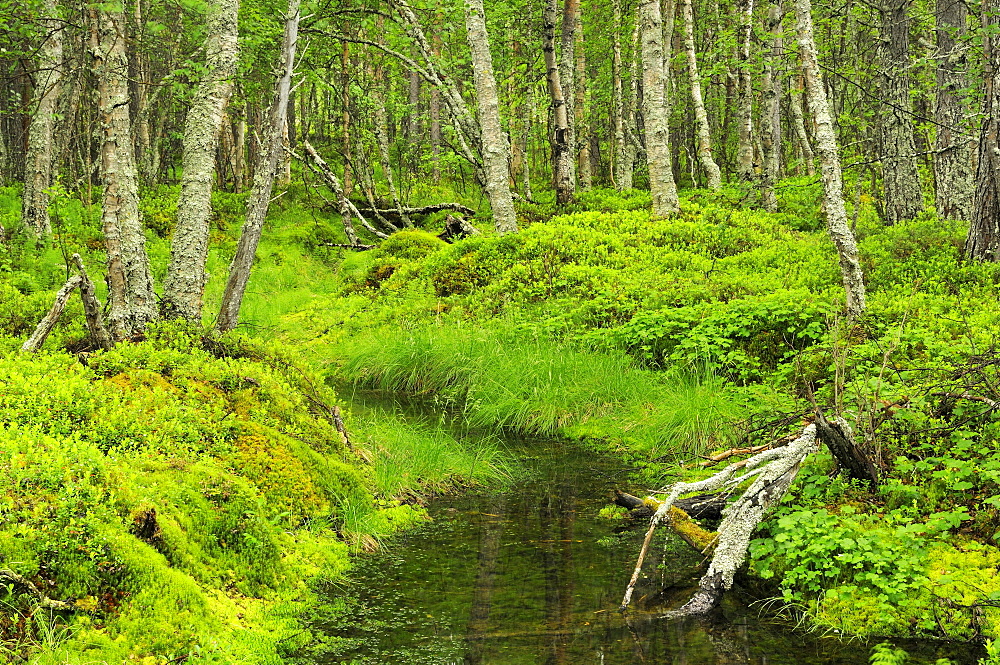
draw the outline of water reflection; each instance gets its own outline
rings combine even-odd
[[[659,621],[655,615],[684,601],[697,577],[700,558],[681,544],[653,552],[649,576],[636,588],[634,609],[626,618],[616,611],[643,534],[633,531],[615,537],[610,522],[596,516],[614,486],[628,487],[627,472],[619,462],[600,458],[571,445],[537,441],[514,443],[535,474],[503,495],[475,494],[438,500],[431,507],[435,522],[396,541],[387,552],[364,559],[355,574],[356,585],[346,593],[354,599],[348,619],[324,627],[340,644],[323,660],[328,663],[471,665],[765,665],[859,665],[867,663],[867,647],[798,635],[762,619],[733,594],[712,617],[680,622]],[[909,661],[929,664],[942,655],[972,665],[975,657],[941,647]]]

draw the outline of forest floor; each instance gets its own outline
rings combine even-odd
[[[772,584],[775,598],[818,628],[855,634],[983,640],[999,633],[1000,483],[998,265],[963,262],[964,226],[927,215],[893,227],[883,227],[865,195],[852,212],[869,290],[869,310],[859,322],[844,323],[839,271],[819,213],[819,184],[800,178],[781,183],[780,214],[746,208],[746,191],[685,192],[679,216],[654,219],[648,193],[594,190],[558,212],[550,202],[521,208],[522,232],[501,237],[489,233],[450,244],[436,238],[440,215],[357,254],[327,246],[343,241],[337,219],[321,213],[310,192],[294,187],[274,205],[236,333],[217,340],[198,327],[158,323],[144,341],[101,353],[87,350],[80,303],[73,300],[42,352],[30,357],[17,351],[66,277],[66,257],[79,251],[94,274],[103,262],[96,208],[65,198],[54,202],[55,239],[42,247],[18,234],[0,260],[0,566],[11,571],[0,589],[0,655],[42,663],[123,662],[277,662],[308,658],[314,643],[298,619],[320,591],[334,589],[350,565],[350,553],[378,546],[393,531],[423,519],[422,497],[473,483],[501,484],[515,472],[499,449],[468,449],[441,429],[414,429],[388,415],[345,414],[350,442],[332,428],[330,414],[346,386],[420,395],[480,426],[568,437],[642,463],[648,488],[710,472],[692,463],[712,451],[764,443],[794,431],[815,407],[844,415],[875,451],[884,475],[877,492],[836,475],[828,454],[815,455],[751,546],[750,573]],[[244,196],[216,193],[205,321],[213,314],[241,221]],[[162,283],[177,188],[163,187],[142,197],[155,279]],[[0,188],[0,224],[16,227],[18,191]],[[72,612],[44,609],[44,599],[72,600]],[[455,193],[427,191],[427,200],[451,198]]]

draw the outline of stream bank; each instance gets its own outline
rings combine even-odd
[[[682,604],[697,584],[700,557],[676,538],[657,548],[635,595],[634,608],[627,621],[616,611],[642,538],[642,529],[615,530],[616,523],[598,515],[614,488],[630,487],[636,473],[621,461],[586,450],[574,442],[521,437],[507,433],[500,434],[510,456],[528,471],[502,492],[480,489],[433,499],[427,509],[433,521],[395,538],[381,552],[361,557],[352,573],[352,584],[337,591],[338,603],[348,600],[334,618],[316,622],[315,629],[326,634],[332,649],[317,662],[375,665],[408,664],[442,665],[463,664],[511,665],[524,663],[667,664],[709,665],[714,663],[848,665],[868,664],[869,646],[801,633],[774,619],[745,593],[730,593],[720,611],[708,619],[669,622],[656,619],[658,613]],[[948,643],[905,643],[913,663],[933,663],[943,656],[963,665],[975,665],[978,653],[970,646]],[[409,418],[429,420],[428,413],[409,403],[403,407]],[[474,446],[475,433],[454,432]]]

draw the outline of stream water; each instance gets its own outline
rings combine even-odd
[[[411,664],[446,665],[648,665],[771,664],[859,665],[868,663],[869,647],[856,642],[806,635],[776,620],[742,593],[730,593],[720,611],[710,618],[671,622],[657,619],[656,614],[684,602],[697,581],[699,557],[680,542],[656,547],[627,619],[617,611],[643,535],[641,528],[615,533],[614,523],[597,515],[615,487],[629,488],[631,473],[621,461],[596,455],[568,442],[507,437],[506,447],[530,473],[503,492],[473,492],[434,499],[428,508],[433,521],[392,541],[384,551],[363,558],[352,573],[353,584],[336,595],[350,598],[348,611],[338,620],[317,626],[342,640],[321,662],[375,665]],[[961,645],[930,643],[903,644],[911,654],[910,663],[932,663],[943,656],[963,665],[975,665],[975,652]]]

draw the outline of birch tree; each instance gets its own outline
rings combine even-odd
[[[63,36],[55,0],[43,0],[43,17],[40,22],[46,36],[38,53],[38,69],[32,99],[32,114],[28,134],[28,144],[25,162],[25,176],[22,200],[22,223],[41,236],[51,231],[48,209],[49,196],[47,191],[51,184],[55,122],[54,115],[62,84]]]
[[[643,116],[645,121],[647,158],[654,214],[663,216],[677,212],[680,206],[673,173],[667,112],[664,96],[664,83],[662,19],[659,0],[640,0],[638,7],[638,18],[640,26],[642,50],[643,86]]]
[[[756,178],[754,163],[754,151],[752,139],[753,91],[750,68],[750,57],[754,4],[753,0],[739,0],[739,15],[738,78],[737,127],[738,148],[737,153],[737,175],[743,182],[753,182]]]
[[[706,174],[708,189],[717,190],[721,188],[721,170],[713,158],[711,132],[703,98],[694,39],[694,26],[692,0],[680,0],[684,35],[683,40],[690,84],[690,89],[696,124],[696,139],[698,160]]]
[[[94,63],[98,78],[98,100],[100,123],[101,178],[103,186],[102,211],[102,225],[107,253],[108,310],[108,329],[116,342],[142,335],[147,324],[157,317],[155,297],[138,205],[138,178],[131,132],[128,99],[128,64],[125,48],[124,17],[120,11],[111,11],[111,5],[104,4],[101,9],[91,8],[90,15],[95,44]]]
[[[555,187],[557,203],[562,204],[570,203],[575,193],[575,185],[573,173],[573,157],[569,139],[569,127],[568,112],[555,51],[555,25],[557,13],[556,0],[546,0],[543,16],[543,49],[547,83],[553,112],[552,151],[553,179]]]
[[[281,55],[282,61],[271,110],[265,151],[255,170],[253,189],[249,198],[247,214],[235,255],[230,265],[229,274],[216,325],[217,332],[227,332],[237,325],[241,306],[269,205],[275,177],[282,151],[282,139],[292,78],[297,41],[299,18],[299,0],[289,0],[285,23]]]
[[[779,176],[781,153],[781,117],[780,113],[781,89],[780,76],[776,74],[774,64],[779,61],[783,48],[783,40],[780,27],[781,23],[781,8],[779,2],[775,1],[770,5],[765,22],[765,29],[771,34],[771,52],[765,60],[763,81],[761,137],[764,155],[764,163],[760,178],[762,197],[762,205],[766,211],[777,212],[777,200],[774,188]]]
[[[216,152],[228,102],[232,92],[238,54],[237,18],[240,0],[217,0],[209,6],[208,33],[206,40],[206,73],[191,101],[185,128],[182,180],[177,212],[177,224],[172,238],[170,263],[165,281],[162,309],[167,317],[181,317],[196,322],[201,321],[202,299],[206,282],[205,265],[207,259],[210,225],[209,221]]]
[[[465,10],[468,39],[471,51],[478,106],[483,161],[486,179],[485,188],[491,204],[495,227],[498,233],[516,232],[518,227],[510,189],[509,167],[510,153],[508,138],[500,123],[499,102],[485,22],[483,0],[466,0]]]
[[[845,292],[848,316],[853,318],[864,313],[866,294],[855,238],[848,223],[843,195],[842,170],[828,101],[820,70],[814,35],[810,0],[794,0],[801,64],[809,105],[815,118],[817,151],[820,159],[828,230],[837,249]]]

